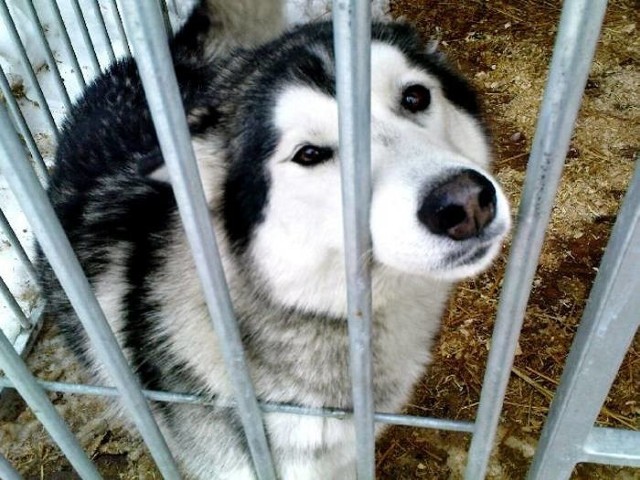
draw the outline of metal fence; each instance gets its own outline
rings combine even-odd
[[[147,95],[160,143],[214,324],[222,342],[223,355],[235,389],[237,405],[259,479],[276,479],[261,416],[263,412],[283,412],[339,418],[353,417],[356,425],[358,479],[374,478],[374,426],[375,422],[465,432],[472,435],[465,479],[481,479],[485,476],[537,262],[606,6],[605,1],[569,0],[565,2],[528,168],[477,415],[473,422],[373,412],[370,332],[371,302],[370,273],[362,259],[370,244],[368,221],[370,182],[369,176],[370,2],[354,0],[334,3],[334,17],[342,168],[351,363],[354,412],[260,403],[256,398],[243,357],[243,351],[208,214],[165,37],[168,20],[156,2],[121,1],[121,18],[115,3],[111,2],[119,32],[123,35],[122,17]],[[47,397],[46,390],[120,397],[140,432],[164,478],[179,478],[178,468],[150,412],[147,400],[204,403],[199,396],[141,390],[122,354],[28,158],[25,143],[40,179],[46,178],[46,168],[32,134],[14,98],[4,73],[0,71],[0,87],[6,102],[0,105],[0,169],[13,191],[115,386],[109,387],[48,382],[34,378],[17,352],[22,351],[0,331],[0,365],[6,377],[0,377],[0,387],[14,387],[30,406],[82,479],[101,477]],[[640,320],[640,275],[640,172],[636,172],[602,263],[529,475],[531,479],[568,478],[576,462],[595,462],[640,467],[640,432],[593,427],[595,420]],[[57,126],[4,0],[0,0],[0,17],[21,53],[21,62],[40,103],[49,128],[57,135]],[[26,316],[2,281],[0,291],[21,325],[24,345],[38,323],[41,308]],[[4,215],[0,215],[0,226],[30,274],[35,276],[30,262]],[[28,10],[51,69],[57,68],[32,2],[27,0]],[[110,47],[109,59],[115,58],[108,31],[96,0],[86,3],[99,11],[102,24],[97,32]],[[75,65],[80,85],[85,84],[69,35],[65,35],[65,54]],[[20,479],[18,472],[0,454],[0,478]],[[57,71],[56,87],[67,108],[71,99]],[[88,51],[95,51],[88,29],[82,28],[82,42]],[[77,20],[84,26],[83,14],[77,0],[72,1]],[[57,12],[57,28],[66,31],[55,0],[49,3]],[[93,76],[101,67],[94,52],[91,62]]]

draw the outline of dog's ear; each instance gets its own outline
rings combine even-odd
[[[136,159],[136,166],[138,175],[153,182],[170,183],[170,180],[168,171],[159,148],[153,149],[153,151],[139,155]]]
[[[206,200],[210,206],[216,205],[221,197],[221,187],[225,172],[225,164],[219,139],[212,135],[193,137],[192,142]],[[159,147],[145,154],[139,154],[136,160],[137,174],[147,182],[153,185],[161,184],[166,185],[171,183],[170,176]]]

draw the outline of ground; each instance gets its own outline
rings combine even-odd
[[[611,1],[589,80],[534,284],[503,411],[498,441],[489,469],[489,479],[519,479],[524,478],[601,257],[640,150],[640,10],[635,0]],[[484,98],[486,115],[495,139],[495,171],[512,202],[515,216],[560,11],[560,3],[552,0],[484,1],[451,2],[447,0],[394,0],[391,14],[414,23],[427,38],[438,38],[442,50],[471,79]],[[441,336],[434,350],[434,363],[416,391],[407,413],[467,420],[474,419],[509,245],[495,267],[475,280],[461,284],[451,300]],[[377,453],[377,471],[379,479],[462,479],[469,435],[399,427],[392,427],[379,439]],[[139,440],[126,434],[126,429],[99,415],[101,404],[96,400],[53,393],[52,398],[107,478],[159,478]],[[0,426],[0,446],[28,478],[71,478],[70,469],[29,411],[18,405]],[[636,338],[623,364],[598,421],[601,426],[640,429],[640,338]],[[38,375],[50,379],[78,380],[78,372],[52,329],[47,326],[28,363]],[[640,470],[581,464],[572,479],[640,479]]]

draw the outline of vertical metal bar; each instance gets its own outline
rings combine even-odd
[[[2,278],[0,276],[0,295],[3,299],[9,309],[19,322],[23,329],[29,329],[31,326],[29,321],[22,310],[22,309],[15,298]]]
[[[121,39],[126,56],[131,56],[131,52],[129,46],[127,34],[126,34],[123,23],[116,0],[110,0],[113,16],[117,28]]]
[[[180,478],[177,467],[155,422],[137,381],[118,346],[115,337],[110,328],[66,236],[44,191],[26,160],[22,146],[11,126],[9,118],[4,107],[0,104],[0,168],[26,216],[30,221],[35,236],[48,259],[88,335],[99,358],[114,384],[122,395],[121,399],[139,430],[159,468],[165,478],[176,479]]]
[[[626,353],[640,324],[640,277],[637,272],[640,262],[640,168],[636,168],[635,176],[619,214],[602,261],[581,321],[567,359],[565,368],[551,406],[528,477],[531,480],[541,480],[551,478],[560,480],[569,478],[574,466],[582,456],[585,444]],[[640,454],[640,442],[635,450]]]
[[[167,37],[171,37],[173,33],[169,15],[167,2],[164,0],[158,0],[161,11]]]
[[[109,64],[115,62],[115,55],[112,43],[106,24],[102,11],[98,2],[98,0],[89,0],[89,4],[90,4],[98,21],[100,35],[102,36],[103,41],[105,44],[107,54],[109,58]]]
[[[48,179],[49,174],[39,149],[16,101],[11,90],[8,80],[1,66],[0,67],[0,90],[3,95],[14,122],[23,138],[33,159],[37,171],[40,177],[44,180]]]
[[[38,102],[42,109],[43,114],[48,125],[52,133],[57,136],[59,132],[51,111],[50,107],[43,93],[24,46],[9,11],[5,0],[0,0],[0,18],[8,30],[9,36],[12,44],[15,45],[19,52],[20,61],[22,65],[24,72],[27,76],[36,96]]]
[[[93,464],[86,455],[82,448],[54,407],[47,397],[45,392],[37,383],[35,379],[2,331],[0,329],[0,366],[12,383],[68,459],[82,479],[101,479],[100,475]]]
[[[215,331],[220,339],[220,346],[235,393],[239,413],[245,432],[257,474],[260,479],[276,479],[275,469],[267,441],[261,414],[245,359],[240,336],[225,279],[208,208],[204,196],[182,103],[161,15],[156,2],[122,1],[124,17],[164,158],[170,173],[172,184],[187,236],[190,243]]]
[[[4,480],[22,480],[22,478],[18,472],[2,454],[0,454],[0,477]]]
[[[370,54],[371,20],[370,2],[366,0],[346,0],[333,3],[333,16],[336,65],[336,80],[340,134],[339,146],[342,182],[344,237],[346,267],[351,377],[352,383],[354,417],[357,445],[357,472],[359,480],[373,479],[375,475],[374,448],[375,444],[372,358],[371,347],[371,324],[372,312],[370,259],[371,243],[369,224],[369,216],[371,193],[370,142],[370,87],[371,64]]]
[[[93,71],[94,76],[99,75],[101,71],[100,66],[93,43],[90,36],[83,13],[80,7],[78,0],[71,0],[71,6],[77,21],[85,48],[89,54],[89,58]]]
[[[82,69],[78,61],[77,56],[68,33],[56,0],[49,0],[50,8],[53,15],[54,23],[55,27],[62,37],[62,43],[66,52],[66,55],[73,67],[75,77],[80,88],[84,88],[86,84],[83,76]]]
[[[519,212],[518,225],[512,245],[486,369],[475,428],[465,474],[467,480],[484,478],[493,444],[516,348],[544,236],[568,147],[607,3],[601,0],[567,0],[564,4],[549,74],[532,149]]]
[[[29,17],[32,22],[37,34],[36,36],[40,45],[44,52],[47,60],[47,63],[53,74],[54,84],[67,111],[69,111],[71,106],[71,101],[59,70],[57,64],[56,60],[47,41],[41,24],[32,0],[28,0],[23,3],[27,8]]]
[[[0,229],[3,233],[26,270],[31,280],[37,283],[38,276],[32,263],[5,215],[3,211],[0,208]]]

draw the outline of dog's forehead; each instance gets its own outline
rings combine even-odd
[[[274,118],[276,128],[284,135],[294,137],[298,134],[307,136],[307,141],[324,138],[337,138],[338,109],[336,99],[325,90],[320,90],[317,86],[295,81],[282,86],[276,94]],[[371,95],[373,104],[393,108],[399,99],[403,88],[410,84],[419,83],[429,88],[440,88],[440,83],[437,77],[412,63],[400,49],[393,45],[378,41],[373,41],[371,49]]]

